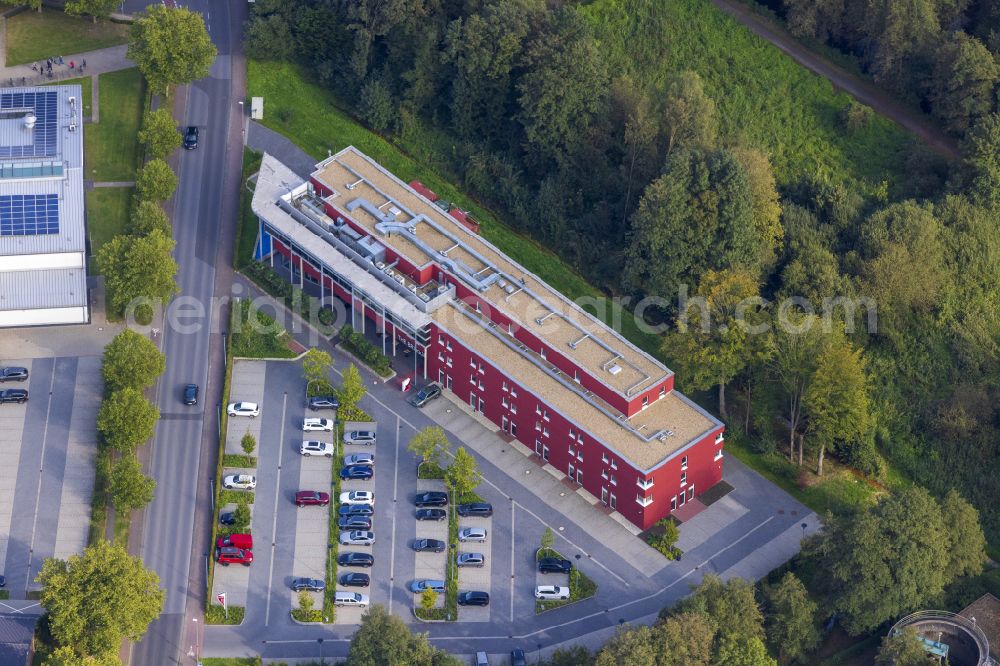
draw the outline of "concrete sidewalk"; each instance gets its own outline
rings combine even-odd
[[[32,63],[1,67],[0,72],[0,84],[20,86],[23,77],[26,86],[56,83],[62,80],[102,74],[130,68],[136,65],[126,58],[127,45],[120,45],[76,54],[62,55],[65,65],[53,65],[51,78],[45,75],[44,60],[39,63],[39,71],[32,70]],[[71,60],[78,66],[86,63],[82,73],[77,70],[68,68]]]

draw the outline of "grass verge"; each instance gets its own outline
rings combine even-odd
[[[418,465],[418,479],[443,480],[445,477],[445,469],[441,467],[438,463],[431,461],[429,462],[423,462]]]
[[[92,22],[89,18],[73,17],[53,8],[40,12],[26,10],[6,20],[6,66],[36,62],[61,54],[65,56],[127,43],[129,25],[107,21]]]
[[[216,543],[220,525],[218,521],[218,514],[225,505],[222,501],[223,497],[223,491],[221,483],[225,454],[225,437],[220,435],[227,432],[228,422],[228,413],[224,410],[220,410],[220,433],[217,452],[217,463],[215,475],[214,494],[215,492],[214,505],[216,513],[213,520],[210,546]],[[232,325],[235,311],[231,311],[230,318],[229,332],[226,339],[225,352],[225,372],[222,390],[222,404],[228,404],[231,382],[233,361],[232,344]],[[214,557],[210,557],[206,585],[206,623],[208,623],[208,614],[212,606],[215,561]]]
[[[137,139],[137,134],[140,128],[146,98],[144,81],[137,68],[104,74],[99,76],[100,122],[86,126],[84,135],[85,145],[85,178],[97,181],[133,181],[139,164],[141,149]]]
[[[595,582],[574,566],[569,575],[570,598],[566,600],[535,600],[535,614],[550,610],[592,597],[596,594],[598,586]],[[544,557],[554,557],[560,559],[566,559],[557,551],[551,548],[543,548],[536,551],[536,561]]]
[[[233,356],[247,358],[292,358],[297,355],[288,347],[289,334],[272,317],[252,307],[250,299],[240,299],[233,302],[233,317],[230,337]],[[251,317],[256,318],[252,322]]]
[[[446,581],[444,611],[443,617],[434,619],[442,619],[455,622],[458,618],[458,606],[457,602],[458,592],[458,574],[454,556],[458,548],[458,518],[454,501],[448,505],[448,541],[449,547],[446,560]]]
[[[237,625],[242,623],[244,617],[245,611],[244,607],[236,606],[228,606],[228,617],[222,605],[216,604],[210,604],[207,608],[205,614],[205,620],[206,624],[222,625]]]
[[[337,586],[339,542],[340,531],[338,523],[339,497],[341,490],[341,481],[337,464],[332,464],[331,469],[331,486],[333,491],[328,516],[328,532],[329,546],[327,550],[326,573],[326,585],[323,599],[322,618],[325,623],[334,623],[336,615],[336,608],[334,602],[334,597]],[[343,421],[338,419],[335,430],[336,459],[342,459],[343,453]]]
[[[87,231],[90,242],[90,249],[92,256],[97,254],[98,250],[106,243],[116,236],[123,233],[128,219],[129,206],[133,192],[133,188],[96,188],[86,192],[87,222]],[[94,273],[99,273],[96,263],[90,270]]]
[[[222,505],[233,503],[238,504],[241,499],[248,502],[250,504],[254,504],[254,491],[236,490],[222,488],[219,493],[219,503]]]
[[[100,446],[95,461],[95,479],[91,502],[91,513],[90,528],[88,536],[88,545],[92,545],[105,536],[107,527],[108,493],[108,487],[111,461],[107,450]]]
[[[234,257],[234,268],[240,270],[253,262],[253,253],[258,231],[258,220],[251,207],[253,192],[246,184],[248,178],[259,170],[262,159],[262,153],[245,148],[243,155],[241,198],[240,213]]]
[[[229,453],[223,455],[223,467],[244,468],[257,468],[257,458],[251,455],[249,456],[241,454],[227,454]]]

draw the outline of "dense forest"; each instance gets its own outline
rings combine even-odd
[[[681,287],[704,298],[714,330],[672,325],[662,350],[685,390],[715,389],[732,437],[759,452],[777,451],[820,474],[827,453],[874,479],[885,479],[890,466],[942,496],[955,487],[979,509],[990,541],[1000,544],[998,394],[1000,390],[1000,125],[994,4],[949,0],[784,2],[802,30],[862,55],[884,85],[915,93],[962,142],[962,160],[950,163],[747,35],[725,24],[726,40],[706,40],[691,21],[708,0],[596,0],[589,4],[525,0],[256,0],[246,39],[247,52],[256,59],[294,61],[367,125],[387,137],[433,136],[436,161],[517,229],[551,248],[609,295],[660,297],[664,304],[645,313],[652,322],[678,324],[677,293]],[[751,335],[733,323],[740,301],[758,296],[772,303],[793,296],[815,308],[758,308],[752,316],[763,321],[789,320],[798,335],[773,325],[769,334]],[[824,298],[863,305],[832,308],[834,320],[855,319],[853,327],[821,325]],[[756,77],[737,78],[748,60],[766,61]],[[860,325],[870,310],[877,312],[876,326]]]

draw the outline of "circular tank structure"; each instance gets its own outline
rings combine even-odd
[[[996,663],[990,658],[989,642],[985,634],[976,624],[974,620],[958,614],[935,610],[926,610],[913,613],[899,620],[889,632],[890,637],[907,627],[911,627],[925,644],[929,653],[947,657],[950,666],[989,666]]]

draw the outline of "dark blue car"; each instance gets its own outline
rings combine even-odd
[[[358,480],[362,480],[371,479],[373,475],[373,468],[369,466],[359,465],[353,465],[342,468],[340,472],[340,479],[345,480],[351,479]]]
[[[342,504],[338,510],[338,516],[370,516],[374,514],[373,506],[367,505]]]

